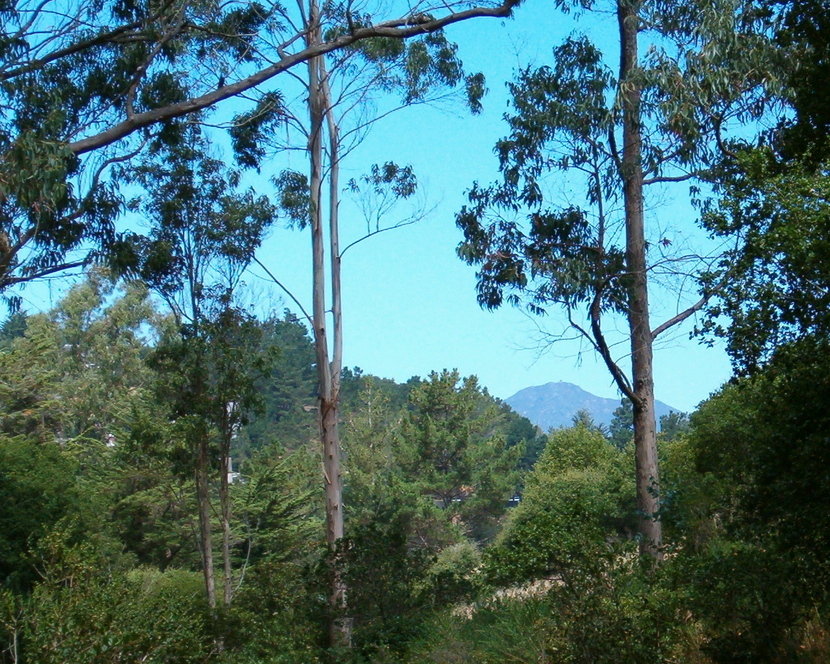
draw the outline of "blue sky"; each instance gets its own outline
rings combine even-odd
[[[476,302],[474,269],[463,264],[454,253],[461,236],[454,223],[454,215],[465,202],[464,193],[476,179],[486,183],[498,175],[493,145],[507,131],[502,116],[507,109],[505,84],[519,67],[548,62],[551,49],[576,28],[607,48],[612,66],[618,56],[614,48],[616,25],[613,13],[592,14],[577,21],[556,11],[551,3],[532,0],[519,8],[514,20],[483,19],[453,26],[447,34],[459,44],[459,54],[469,71],[483,70],[487,77],[489,91],[482,115],[470,117],[459,103],[405,109],[381,121],[343,166],[343,180],[365,173],[370,164],[389,160],[412,164],[424,188],[429,215],[417,224],[374,237],[349,250],[343,260],[345,364],[398,380],[444,368],[457,368],[464,374],[475,374],[496,397],[506,398],[524,387],[560,380],[575,383],[596,394],[613,398],[618,394],[607,371],[583,342],[543,343],[545,333],[555,333],[563,327],[562,316],[555,310],[543,319],[533,319],[510,307],[494,312],[481,311]],[[690,339],[688,323],[658,343],[655,360],[656,397],[681,410],[691,410],[730,376],[729,363],[721,347],[707,348]],[[259,256],[308,308],[310,298],[310,241],[306,233],[276,229]],[[699,246],[705,239],[695,227],[693,212],[682,198],[688,189],[681,185],[675,196],[669,192],[649,213],[649,222],[679,245]],[[688,304],[695,293],[679,299],[671,291],[653,290],[654,326]],[[344,202],[342,221],[344,238],[357,237],[363,223],[358,211]],[[551,184],[575,199],[582,197],[565,180]],[[278,306],[262,281],[249,280],[257,292]],[[626,367],[624,343],[617,348]]]
[[[612,67],[617,60],[614,12],[595,12],[578,20],[560,13],[551,2],[528,0],[511,20],[482,19],[452,26],[447,35],[459,44],[459,54],[468,70],[486,73],[489,91],[481,116],[470,116],[459,102],[414,107],[397,112],[376,125],[367,138],[343,165],[343,181],[367,171],[371,164],[390,160],[413,166],[422,186],[424,206],[430,213],[417,224],[376,236],[348,250],[343,260],[344,363],[396,381],[446,368],[456,368],[465,375],[476,374],[495,397],[506,398],[525,387],[559,380],[572,382],[602,397],[618,396],[607,371],[584,342],[564,341],[551,345],[544,340],[564,329],[563,317],[554,309],[545,319],[532,318],[510,307],[493,312],[481,311],[475,300],[475,270],[459,261],[454,251],[461,238],[453,217],[465,202],[465,192],[476,180],[486,183],[498,176],[493,146],[505,133],[506,83],[520,67],[548,63],[552,48],[574,30],[584,31],[606,50]],[[684,411],[692,409],[731,376],[729,364],[722,347],[708,348],[689,338],[689,323],[658,342],[655,359],[656,398]],[[276,226],[258,256],[310,311],[311,287],[310,240],[308,233]],[[683,197],[687,190],[682,185],[673,193],[667,193],[647,211],[656,238],[671,236],[674,246],[698,249],[707,242],[695,225],[695,216]],[[253,269],[247,280],[251,298],[261,312],[295,307]],[[657,288],[652,292],[653,326],[689,304],[695,292],[680,298],[673,292]],[[32,286],[24,292],[25,309],[46,309],[58,299],[62,282]],[[286,167],[306,170],[302,152],[279,156],[250,183],[267,190],[269,176]],[[343,247],[366,226],[358,209],[346,201],[342,207]],[[561,177],[551,181],[550,188],[576,202],[583,196],[573,182]],[[616,347],[622,366],[628,367],[624,342]]]

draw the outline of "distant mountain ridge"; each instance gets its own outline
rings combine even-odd
[[[612,419],[614,410],[620,405],[620,400],[600,397],[590,393],[576,385],[560,381],[522,389],[504,401],[517,412],[526,417],[545,432],[552,427],[570,426],[574,415],[580,410],[588,411],[596,423],[608,426]],[[680,410],[656,400],[655,407],[658,424],[661,416]]]

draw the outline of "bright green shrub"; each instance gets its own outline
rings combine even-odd
[[[550,433],[548,444],[528,479],[522,502],[512,512],[496,544],[487,551],[485,568],[489,578],[498,583],[513,583],[565,572],[584,566],[593,567],[614,554],[625,528],[633,493],[626,456],[611,446],[600,433],[582,425]]]

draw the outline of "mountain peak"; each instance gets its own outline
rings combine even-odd
[[[612,419],[614,410],[620,405],[620,400],[600,397],[595,395],[572,383],[561,381],[554,381],[542,385],[523,388],[504,401],[515,410],[545,431],[553,427],[571,426],[574,415],[581,410],[588,411],[596,423],[608,426]],[[657,419],[673,411],[679,411],[657,400],[655,406]]]

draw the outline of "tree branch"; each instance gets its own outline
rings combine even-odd
[[[666,321],[653,330],[651,334],[652,340],[656,339],[658,335],[670,328],[682,322],[698,311],[703,308],[712,296],[712,293],[707,293],[700,300],[685,310],[679,313]]]
[[[89,39],[53,52],[41,58],[36,59],[12,70],[0,73],[0,81],[5,81],[27,73],[35,71],[50,63],[62,58],[73,55],[97,46],[115,41],[133,31],[138,31],[147,23],[154,23],[172,3],[168,0],[160,8],[158,12],[151,16],[145,21],[139,21],[123,25],[110,31]]]
[[[398,223],[392,226],[385,227],[374,230],[359,238],[353,241],[340,251],[340,257],[342,257],[348,249],[374,236],[384,232],[399,229],[415,223],[420,219],[417,218],[411,218]]]
[[[642,183],[644,186],[659,183],[674,183],[686,181],[695,177],[697,177],[698,173],[689,173],[679,176],[658,176],[651,178],[644,179]]]
[[[57,272],[84,266],[87,262],[82,260],[67,263],[63,263],[46,268],[40,270],[20,277],[12,277],[4,279],[0,282],[4,288],[13,285],[22,283],[47,276]]]
[[[268,268],[257,258],[253,256],[253,262],[257,264],[268,276],[271,280],[285,292],[297,306],[310,325],[312,323],[312,319],[303,306],[290,290],[276,278]]]
[[[597,288],[590,306],[590,317],[591,327],[595,348],[602,358],[621,392],[633,402],[637,402],[637,396],[627,377],[613,358],[601,328],[601,295],[605,284]]]
[[[68,144],[68,148],[75,154],[81,154],[107,146],[145,127],[199,111],[253,88],[295,66],[311,59],[370,38],[382,37],[401,39],[434,32],[454,23],[478,17],[508,17],[521,0],[506,0],[496,7],[476,7],[439,18],[430,18],[425,15],[406,17],[363,28],[358,28],[352,33],[342,35],[330,41],[312,44],[293,54],[284,56],[277,62],[245,78],[203,95],[163,107],[139,113],[99,133]]]

